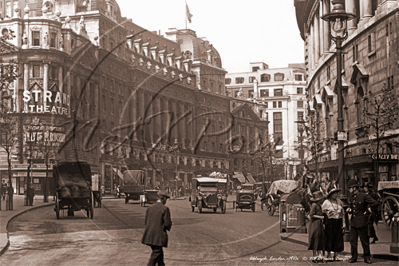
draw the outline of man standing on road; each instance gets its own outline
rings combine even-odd
[[[149,261],[147,266],[154,265],[164,265],[164,258],[163,247],[167,247],[168,242],[168,238],[167,231],[170,231],[172,224],[170,212],[169,208],[165,206],[167,199],[171,197],[163,190],[159,190],[157,194],[158,194],[158,199],[156,203],[149,207],[146,212],[145,223],[146,227],[142,239],[142,243],[151,247],[152,253]]]
[[[358,250],[357,252],[358,244],[358,235],[360,238],[363,249],[364,262],[371,265],[371,257],[368,230],[368,207],[378,206],[378,202],[371,197],[371,196],[359,191],[360,186],[357,180],[351,179],[348,183],[348,189],[351,194],[349,200],[349,207],[346,211],[351,214],[350,223],[350,238],[351,252],[352,258],[347,262],[352,263],[357,262]]]

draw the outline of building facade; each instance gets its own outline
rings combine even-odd
[[[280,139],[277,148],[280,152],[277,154],[280,167],[280,178],[293,179],[296,174],[296,165],[300,164],[303,154],[306,149],[301,149],[300,135],[296,121],[301,121],[304,119],[306,98],[305,92],[306,86],[305,75],[306,77],[304,64],[291,64],[286,68],[269,68],[268,65],[262,62],[250,63],[250,71],[239,73],[226,73],[226,89],[232,98],[232,109],[236,108],[242,102],[246,102],[253,110],[261,120],[269,121],[268,130],[275,140]]]
[[[370,98],[380,93],[383,88],[391,88],[399,102],[399,44],[398,40],[399,30],[399,1],[373,0],[345,0],[345,6],[346,12],[355,14],[356,18],[347,22],[348,38],[342,43],[342,83],[344,130],[347,134],[347,140],[344,145],[344,177],[346,181],[352,178],[358,179],[361,183],[370,182],[376,186],[378,181],[397,180],[399,173],[398,147],[394,145],[399,139],[399,126],[397,120],[379,139],[381,145],[377,145],[375,122],[364,116],[363,110],[371,110]],[[310,168],[334,179],[337,178],[338,165],[337,154],[337,138],[333,136],[337,131],[337,101],[336,86],[337,60],[335,52],[335,43],[331,42],[329,24],[321,19],[323,15],[328,14],[333,7],[329,0],[311,0],[307,1],[295,1],[296,16],[301,35],[305,43],[305,60],[307,75],[307,116],[312,117],[315,128],[315,140],[314,145],[319,154],[312,158]]]
[[[1,102],[7,109],[7,117],[15,121],[16,144],[12,148],[12,182],[16,193],[23,194],[28,183],[32,182],[38,194],[42,193],[45,184],[52,189],[51,166],[58,161],[87,161],[91,166],[93,177],[98,178],[100,185],[104,185],[107,193],[112,193],[115,186],[121,184],[121,174],[127,169],[145,169],[147,187],[186,187],[190,189],[191,179],[197,175],[208,175],[213,172],[230,173],[230,159],[227,152],[232,137],[233,115],[230,111],[230,98],[226,96],[224,83],[225,73],[218,51],[208,41],[198,38],[193,30],[171,30],[166,37],[147,30],[122,17],[117,1],[84,1],[49,0],[40,2],[40,8],[33,11],[29,1],[10,1],[12,17],[6,15],[0,22],[1,35],[6,35],[14,31],[15,37],[8,43],[1,43],[10,49],[1,56],[5,60],[15,60],[20,75],[5,91],[13,98]],[[1,179],[8,180],[6,153],[1,149]],[[267,131],[267,122],[256,118],[252,125]]]

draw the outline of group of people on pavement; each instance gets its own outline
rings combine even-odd
[[[342,190],[334,186],[329,186],[327,193],[323,193],[323,189],[317,188],[311,186],[312,194],[311,200],[312,204],[309,214],[310,220],[308,250],[313,250],[313,257],[312,262],[318,263],[330,260],[334,261],[338,260],[338,254],[344,250],[344,236],[346,224],[345,223],[345,212],[343,203],[338,197],[338,193]],[[349,206],[346,211],[349,215],[350,231],[351,259],[347,262],[352,263],[357,262],[358,252],[358,236],[360,238],[364,253],[364,262],[368,264],[372,264],[369,244],[372,237],[374,243],[378,240],[374,228],[373,223],[378,221],[375,216],[379,203],[376,194],[372,193],[372,185],[366,183],[363,187],[364,190],[360,190],[360,185],[357,180],[351,179],[348,183],[348,188],[350,195],[348,202]],[[326,251],[327,257],[323,258]]]

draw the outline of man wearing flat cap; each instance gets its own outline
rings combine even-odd
[[[351,179],[348,183],[348,189],[351,194],[349,200],[349,207],[346,211],[351,214],[350,225],[350,238],[351,252],[352,258],[347,262],[352,263],[357,262],[358,251],[357,253],[358,237],[360,237],[361,243],[363,248],[363,252],[364,262],[371,265],[371,256],[369,243],[368,226],[368,207],[378,206],[378,202],[371,197],[371,196],[359,191],[360,186],[357,180]]]
[[[163,247],[167,247],[168,242],[168,238],[167,231],[170,231],[172,224],[171,218],[170,211],[168,207],[164,206],[167,200],[170,196],[163,190],[159,190],[157,194],[158,194],[158,199],[156,203],[149,207],[146,212],[145,223],[146,227],[142,239],[142,243],[151,247],[152,251],[148,265],[165,265],[164,258]]]

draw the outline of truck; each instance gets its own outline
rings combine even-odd
[[[120,188],[120,193],[126,194],[125,195],[125,204],[128,204],[129,200],[134,200],[139,201],[141,196],[144,195],[144,190],[145,178],[144,171],[142,170],[126,170],[123,174],[123,180],[122,185]]]

